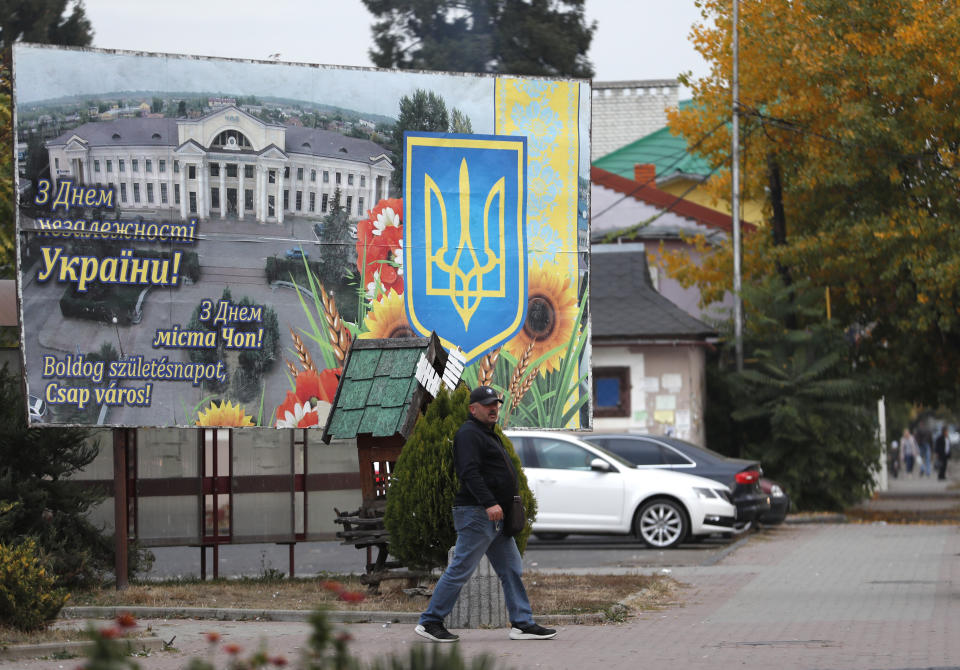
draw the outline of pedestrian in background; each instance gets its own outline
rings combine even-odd
[[[945,480],[947,464],[950,454],[949,428],[944,424],[941,430],[940,434],[936,439],[934,446],[934,452],[937,459],[938,480]]]
[[[455,434],[453,445],[453,462],[461,487],[454,498],[453,517],[457,538],[453,556],[435,587],[427,609],[421,615],[415,630],[417,634],[435,642],[454,642],[460,639],[445,628],[443,620],[452,610],[462,588],[485,554],[500,579],[512,627],[508,637],[513,640],[551,639],[557,635],[556,630],[542,627],[533,621],[531,608],[522,580],[522,561],[514,538],[503,535],[504,510],[509,508],[516,491],[517,476],[495,429],[502,400],[491,386],[479,386],[471,391],[469,408],[470,416]]]
[[[932,472],[931,441],[929,433],[921,428],[917,433],[916,439],[918,444],[919,457],[919,476],[930,476]]]
[[[907,475],[911,475],[916,461],[919,455],[919,449],[916,440],[908,428],[904,428],[900,442],[902,457],[903,457],[905,470]]]

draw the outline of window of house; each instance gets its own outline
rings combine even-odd
[[[94,172],[100,172],[100,161],[98,160],[94,160]]]
[[[362,197],[358,197],[358,200],[357,213],[361,217],[364,213],[364,197],[360,196]]]
[[[339,185],[343,182],[341,182],[341,177],[342,177],[341,173],[337,172],[336,174],[335,172],[335,182],[338,186]]]
[[[349,214],[350,214],[352,206],[352,200],[353,200],[352,196],[347,196],[346,199],[346,204],[345,209],[348,215]]]
[[[111,174],[112,170],[112,160],[106,160],[106,172]]]
[[[218,177],[220,172],[219,168],[219,164],[215,163],[211,163],[209,166],[209,172],[212,177]]]
[[[316,175],[317,173],[315,169],[311,169],[310,174],[310,181],[312,182],[316,182]]]
[[[315,212],[316,197],[316,193],[310,191],[309,196],[309,212]]]
[[[296,208],[295,206],[296,211],[302,211],[303,195],[302,191],[296,191],[295,200]]]
[[[289,190],[284,189],[283,194],[283,210],[288,210],[290,209],[289,204]]]
[[[328,194],[322,194],[321,205],[321,212],[323,213],[327,212],[328,208]]]
[[[277,173],[276,175],[276,170],[269,170],[268,173],[268,183],[272,184],[276,183]]]
[[[179,174],[180,170],[180,165],[179,161],[175,160],[173,163],[173,170],[175,174]]]
[[[150,159],[145,159],[145,172],[148,173],[152,173],[152,160]]]
[[[140,183],[133,183],[133,189],[134,203],[140,203]]]
[[[220,193],[219,188],[215,187],[211,187],[211,209],[219,209],[220,205]]]
[[[160,186],[161,204],[168,204],[168,189],[166,183],[161,183]]]
[[[188,166],[188,179],[192,180],[196,179],[196,165],[192,164]]]
[[[329,171],[325,170],[324,169],[322,177],[323,183],[329,183]]]
[[[125,160],[123,159],[118,159],[118,170],[121,174],[125,172]]]
[[[126,203],[127,201],[127,183],[120,183],[120,190],[121,202]]]
[[[348,185],[351,185],[351,187],[354,183],[354,174],[350,173],[349,175],[348,173]]]
[[[289,166],[285,166],[284,169],[283,176],[285,179],[289,179],[290,174],[290,170]]]
[[[154,203],[154,183],[147,183],[146,187],[147,191],[147,203]]]
[[[164,159],[159,159],[158,162],[158,169],[159,173],[164,174],[166,171],[166,160]]]
[[[361,175],[360,178],[360,187],[365,187],[366,185],[366,179],[365,175]]]
[[[297,180],[299,181],[303,181],[304,170],[302,167],[298,167],[297,170]]]
[[[244,168],[244,174],[245,178],[253,178],[254,172],[254,167],[251,165],[245,165]]]
[[[57,157],[55,157],[54,161],[55,165],[55,169],[59,169],[59,158]]]
[[[174,184],[174,200],[175,204],[179,205],[180,203],[180,188],[179,184]]]
[[[139,168],[139,160],[137,159],[132,159],[131,162],[132,168],[132,172],[138,172]]]
[[[237,165],[234,163],[229,163],[226,167],[226,172],[227,172],[226,176],[229,178],[237,178]]]
[[[594,400],[595,404],[594,413],[595,417],[626,417],[631,414],[630,397],[629,367],[593,368]]]

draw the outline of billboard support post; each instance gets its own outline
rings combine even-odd
[[[113,428],[113,453],[115,540],[115,573],[117,590],[125,590],[128,585],[128,523],[127,456],[128,452],[127,447],[130,430],[123,428]]]

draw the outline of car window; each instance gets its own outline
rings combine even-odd
[[[596,457],[593,453],[577,445],[564,441],[547,438],[528,438],[531,447],[532,447],[540,468],[575,470],[590,470],[590,461]]]
[[[660,445],[643,440],[633,439],[621,439],[613,438],[605,441],[604,447],[610,451],[621,456],[632,464],[639,465],[660,465],[664,464],[662,452]]]
[[[662,447],[662,457],[664,462],[669,465],[696,465],[693,461],[684,455],[672,448],[668,447]]]
[[[519,437],[510,437],[509,439],[513,446],[514,450],[518,457],[521,463],[521,466],[526,467],[529,465],[527,455],[527,450],[525,447],[525,438]]]

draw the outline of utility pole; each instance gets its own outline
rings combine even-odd
[[[739,83],[738,34],[739,0],[733,0],[732,23],[732,138],[731,161],[732,189],[731,204],[733,239],[733,273],[734,323],[736,366],[738,373],[743,371],[743,308],[741,294],[742,289],[740,203],[739,136],[739,119],[738,115]]]

